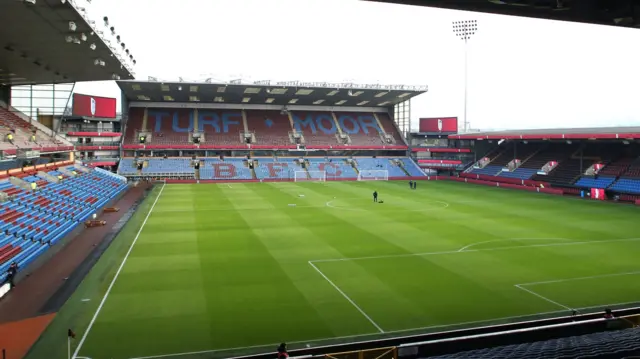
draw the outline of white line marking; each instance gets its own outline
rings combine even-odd
[[[415,331],[422,331],[430,329],[463,326],[471,324],[476,324],[485,323],[493,327],[500,327],[500,326],[515,323],[513,322],[502,324],[490,324],[498,321],[502,321],[514,319],[520,319],[527,318],[531,321],[536,321],[535,317],[538,316],[551,314],[566,313],[567,309],[551,311],[525,315],[512,316],[483,320],[472,321],[449,324],[436,325],[423,327],[386,331],[385,334],[400,333]],[[268,343],[268,344],[240,347],[217,349],[189,352],[130,358],[131,359],[148,359],[161,358],[180,357],[192,355],[223,352],[226,351],[239,351],[248,349],[267,348],[272,347],[275,343]],[[287,342],[290,344],[296,344],[314,342],[320,342],[350,338],[372,337],[372,341],[381,333],[365,333],[367,334],[311,339]],[[596,308],[600,310],[604,307],[602,305],[595,306],[575,308],[575,310],[583,310]],[[636,302],[630,302],[609,304],[610,307],[632,304],[638,304],[637,300]],[[469,329],[467,328],[449,330],[448,332],[453,332],[459,330]],[[331,345],[333,343],[319,343],[323,346]],[[84,357],[77,357],[77,359],[81,359]],[[475,328],[483,328],[481,326]],[[366,341],[359,341],[361,343]]]
[[[234,188],[229,184],[227,184],[228,188]]]
[[[635,275],[639,275],[640,271],[636,271],[632,272],[629,272],[609,274],[580,277],[554,280],[534,282],[524,283],[517,284],[520,286],[530,286],[542,284],[555,283],[583,280],[601,278],[614,277],[618,276]]]
[[[573,310],[573,308],[571,308],[560,303],[559,303],[539,294],[532,290],[528,289],[516,284],[515,287],[516,287],[533,295],[548,302],[560,307],[564,308],[568,310]]]
[[[386,255],[362,257],[340,258],[314,260],[310,261],[314,263],[327,262],[345,261],[366,260],[375,259],[396,258],[434,255],[464,253],[466,253],[509,250],[515,249],[530,248],[540,248],[547,247],[564,246],[588,244],[612,242],[631,242],[640,240],[640,238],[627,238],[625,239],[601,240],[583,241],[562,243],[540,244],[533,245],[513,246],[501,247],[497,248],[477,249],[461,251],[455,250],[432,252]]]
[[[556,240],[571,241],[571,239],[561,238],[554,238],[548,237],[550,238],[516,238],[498,239],[479,242],[476,242],[463,247],[462,248],[458,250],[458,252],[462,252],[467,250],[467,249],[477,245],[496,242],[513,241],[519,241],[540,240]]]
[[[107,290],[96,311],[82,337],[78,344],[77,348],[72,356],[72,359],[79,359],[78,354],[98,316],[108,296],[127,260],[138,239],[148,220],[164,189],[166,185],[166,182],[160,190],[156,198],[135,237],[123,259],[121,264],[118,269]]]
[[[368,315],[346,294],[335,284],[320,270],[310,261],[308,263],[332,286],[346,299],[374,326],[380,333],[384,333],[384,330]]]

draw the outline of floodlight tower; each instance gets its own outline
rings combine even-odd
[[[464,117],[463,126],[464,132],[467,132],[469,124],[467,116],[468,82],[468,45],[469,41],[478,29],[477,24],[477,20],[465,20],[461,21],[453,21],[453,30],[454,34],[464,41],[464,47],[465,51],[464,60]]]

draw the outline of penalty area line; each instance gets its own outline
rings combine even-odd
[[[380,333],[384,333],[384,331],[366,312],[362,309],[344,292],[335,284],[319,269],[310,261],[307,262],[334,288],[350,303],[374,326]]]
[[[87,358],[78,355],[86,339],[106,301],[110,293],[128,258],[148,220],[164,190],[166,183],[164,183],[157,196],[145,218],[141,226],[123,259],[103,297],[96,311],[83,335],[80,340],[71,358],[74,359]]]

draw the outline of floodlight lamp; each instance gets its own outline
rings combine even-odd
[[[61,3],[64,4],[66,3],[66,0],[61,0]]]
[[[76,31],[77,27],[78,26],[74,23],[76,22],[70,21],[68,25],[69,25],[69,30],[72,31]]]
[[[110,27],[110,32],[111,30],[112,35],[115,35],[115,29],[112,25],[112,27]]]
[[[79,38],[75,37],[73,40],[73,43],[77,44],[81,44],[81,40]]]
[[[119,34],[117,37],[116,35],[116,39],[119,44],[121,40],[121,36]]]
[[[137,61],[135,60],[133,60],[133,64],[136,65],[137,63]]]
[[[126,49],[125,52],[128,56],[130,52],[129,49]]]
[[[87,37],[83,32],[81,35],[81,40],[83,41],[87,41]]]
[[[95,42],[94,44],[93,42],[90,46],[91,51],[92,50],[95,50],[96,48]]]
[[[65,39],[66,42],[69,43],[73,42],[73,37],[71,36],[66,36]]]
[[[103,19],[105,26],[108,26],[108,18],[106,15]]]
[[[27,3],[31,3],[29,4],[35,5],[36,1],[37,0],[23,0]]]
[[[126,46],[124,42],[120,44],[122,45],[121,46],[123,50],[124,50]]]

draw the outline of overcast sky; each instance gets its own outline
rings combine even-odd
[[[640,125],[640,91],[636,88],[640,80],[640,31],[636,30],[435,9],[345,0],[94,0],[89,4],[84,0],[77,0],[106,32],[101,19],[106,15],[137,60],[136,77],[145,81],[149,75],[164,80],[203,80],[209,77],[219,80],[242,78],[249,80],[291,80],[399,84],[428,84],[429,92],[412,100],[412,121],[415,129],[419,117],[463,116],[464,92],[464,43],[452,32],[452,21],[477,19],[479,30],[469,43],[468,117],[473,129],[506,129]],[[119,96],[119,90],[113,82],[77,84],[76,92],[107,96]]]

